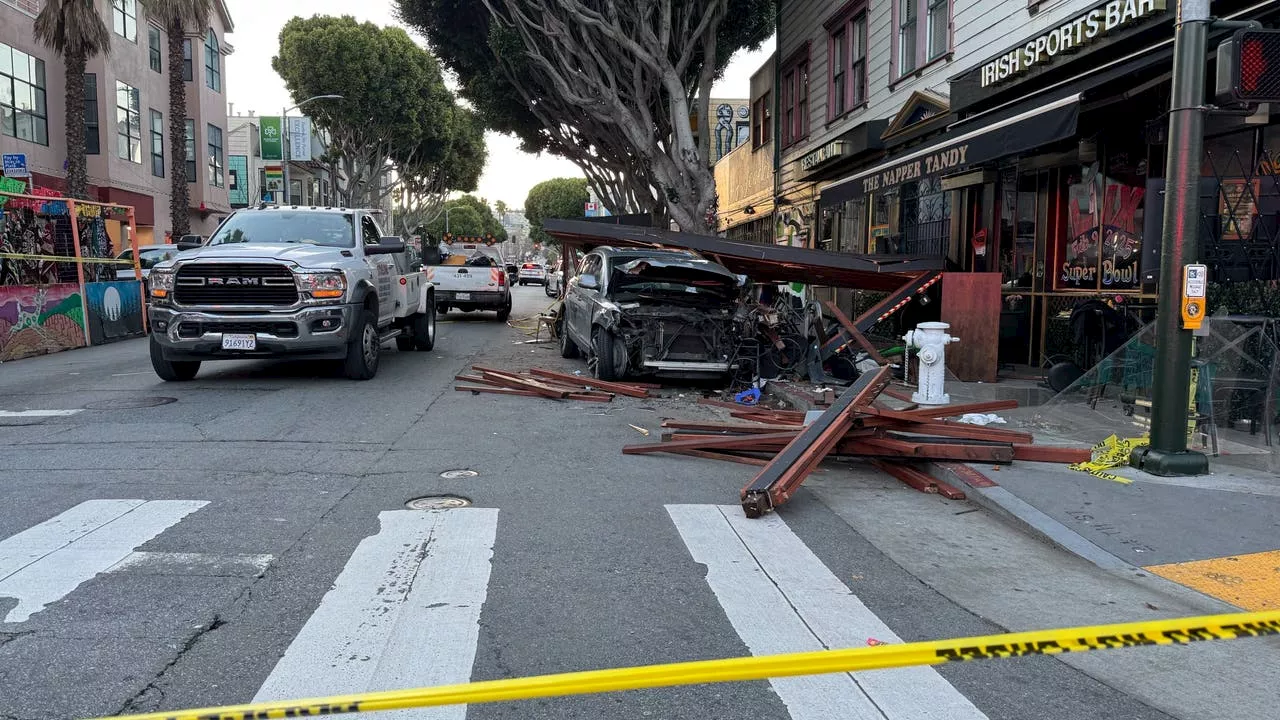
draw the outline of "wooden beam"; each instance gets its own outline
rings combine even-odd
[[[657,443],[624,446],[622,454],[642,454],[660,452],[668,452],[681,449],[700,449],[715,448],[726,449],[731,448],[748,450],[778,440],[785,442],[792,440],[795,434],[788,433],[777,434],[734,436],[723,437],[717,436],[707,436],[694,439]]]
[[[1013,447],[1014,459],[1023,461],[1068,464],[1087,462],[1092,459],[1092,451],[1088,448],[1063,447],[1016,444]]]
[[[886,365],[887,361],[882,357],[878,350],[840,309],[834,302],[827,300],[823,303],[832,313],[838,322],[857,344],[866,352],[870,358],[880,365]]]
[[[676,454],[706,459],[734,462],[741,464],[757,466],[767,466],[768,460],[752,457],[709,451],[690,449],[672,451]]]
[[[643,398],[650,397],[647,389],[616,382],[611,382],[592,379],[586,379],[568,374],[534,368],[529,371],[535,376],[557,380],[571,382],[605,390],[630,397]]]

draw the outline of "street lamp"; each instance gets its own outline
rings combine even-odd
[[[290,189],[289,156],[290,150],[288,112],[299,109],[311,102],[318,100],[333,99],[342,100],[345,96],[334,94],[327,94],[309,97],[296,105],[283,111],[281,116],[283,137],[282,143],[284,196],[280,206],[289,204]]]

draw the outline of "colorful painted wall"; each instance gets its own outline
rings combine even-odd
[[[78,285],[74,282],[48,285],[20,285],[0,286],[0,362],[85,346],[82,303]]]
[[[142,312],[143,308],[139,281],[87,282],[85,287],[90,341],[95,345],[142,334],[143,330]]]

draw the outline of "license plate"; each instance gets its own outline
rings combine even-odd
[[[471,294],[469,293],[460,292],[455,295],[457,300],[471,300]]]
[[[244,350],[251,351],[256,349],[256,334],[224,334],[222,338],[222,349],[227,350]]]

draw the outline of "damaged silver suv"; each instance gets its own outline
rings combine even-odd
[[[560,332],[561,356],[571,358],[585,352],[598,380],[619,380],[629,375],[650,374],[684,377],[721,377],[733,371],[741,335],[739,311],[747,280],[724,267],[688,251],[601,247],[587,254],[566,287]]]

